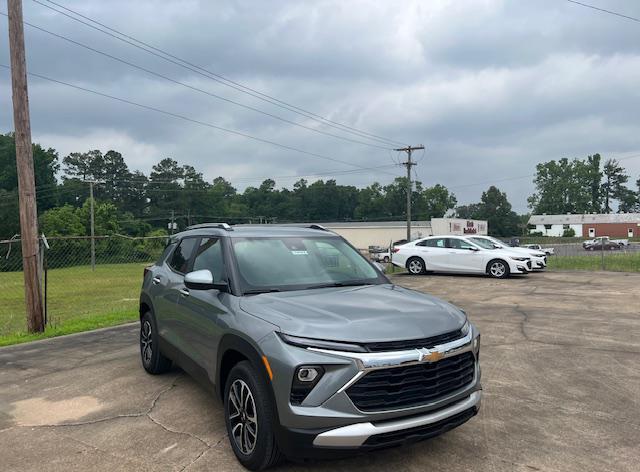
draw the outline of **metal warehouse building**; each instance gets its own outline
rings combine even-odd
[[[406,238],[406,221],[385,221],[383,222],[336,222],[322,223],[323,226],[341,235],[358,249],[365,249],[371,246],[378,246],[387,247],[390,243]],[[412,221],[412,240],[433,235],[460,234],[480,234],[487,235],[487,221],[450,218],[435,218],[430,221]]]
[[[554,215],[532,215],[528,221],[530,233],[540,232],[547,236],[562,236],[564,231],[571,228],[575,231],[576,236],[591,238],[599,236],[608,236],[622,238],[640,237],[640,213],[617,213],[615,214],[576,214]]]

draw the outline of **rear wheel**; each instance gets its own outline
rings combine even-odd
[[[384,256],[383,261],[385,263],[389,263],[390,261],[390,260],[389,256]]]
[[[411,257],[407,262],[407,268],[409,272],[413,275],[420,275],[425,273],[425,264],[422,258],[416,257]]]
[[[151,374],[160,374],[168,371],[171,367],[172,363],[170,359],[161,354],[159,347],[157,327],[153,316],[151,312],[147,311],[141,318],[140,333],[140,351],[142,364],[145,370]]]
[[[495,278],[505,278],[509,276],[509,267],[505,261],[498,259],[490,261],[487,267],[487,271],[489,275]]]
[[[226,426],[230,443],[237,458],[243,466],[251,470],[262,470],[277,464],[282,458],[274,436],[275,422],[275,414],[266,385],[249,361],[242,361],[233,367],[225,383],[224,404]]]

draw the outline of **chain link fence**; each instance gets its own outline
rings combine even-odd
[[[84,318],[93,315],[121,318],[135,316],[144,267],[157,260],[166,245],[167,237],[132,238],[117,235],[95,237],[95,264],[92,265],[91,237],[64,237],[41,240],[43,292],[48,326],[59,326],[69,320]],[[24,331],[26,326],[21,246],[19,239],[0,242],[0,336]]]
[[[539,244],[543,251],[551,253],[548,258],[548,269],[567,270],[591,270],[640,272],[640,242],[624,241],[617,244],[596,245],[585,244],[581,241],[568,243],[564,242]]]

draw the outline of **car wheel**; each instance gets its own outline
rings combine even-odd
[[[498,259],[496,259],[489,262],[488,266],[487,271],[489,275],[495,278],[505,278],[509,276],[509,267],[505,261]]]
[[[390,260],[389,256],[385,256],[383,259],[384,264],[385,263],[389,263],[390,261]]]
[[[228,436],[234,453],[241,464],[249,470],[263,470],[276,464],[282,459],[282,455],[277,445],[274,433],[275,425],[275,416],[267,387],[253,367],[248,361],[242,361],[233,367],[225,383],[224,402],[225,420]]]
[[[153,315],[148,311],[141,317],[140,334],[140,351],[142,364],[145,370],[151,374],[160,374],[168,371],[171,367],[172,361],[161,353],[159,347],[157,327]]]
[[[416,257],[411,257],[407,262],[407,268],[409,272],[413,275],[420,275],[425,273],[425,264],[422,258]]]

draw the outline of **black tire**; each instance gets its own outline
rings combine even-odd
[[[407,259],[406,267],[410,274],[415,275],[420,275],[425,274],[426,270],[425,269],[425,263],[423,259],[419,257],[415,256]]]
[[[249,361],[242,361],[235,365],[230,372],[225,384],[224,403],[225,422],[231,446],[239,462],[249,470],[263,470],[273,466],[280,462],[284,458],[277,445],[274,431],[276,427],[276,415],[266,383],[255,370]],[[241,411],[236,408],[233,399],[241,395],[240,389],[247,387],[253,401],[253,408],[250,401],[245,401],[246,407]],[[251,428],[254,423],[256,429],[254,437],[253,447],[251,447]],[[245,440],[243,435],[245,430],[249,432]],[[232,389],[235,391],[232,399]]]
[[[384,256],[383,261],[385,263],[389,263],[390,261],[390,260],[389,256]]]
[[[159,340],[157,327],[154,316],[148,311],[141,317],[140,332],[140,347],[141,361],[144,368],[148,373],[155,375],[164,373],[171,369],[172,362],[170,359],[161,354],[159,347]]]
[[[496,278],[506,278],[510,275],[510,271],[509,266],[504,260],[499,259],[495,259],[490,261],[487,265],[487,272],[491,277]]]

